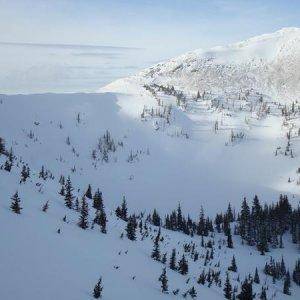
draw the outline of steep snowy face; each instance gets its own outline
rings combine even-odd
[[[191,92],[204,91],[220,94],[239,91],[247,89],[252,89],[256,91],[267,95],[280,102],[288,102],[298,100],[300,92],[300,28],[285,28],[271,34],[266,34],[241,42],[223,47],[217,47],[213,48],[209,51],[196,50],[185,54],[179,57],[157,65],[146,70],[140,74],[144,78],[153,83],[168,85],[172,85],[180,89]]]

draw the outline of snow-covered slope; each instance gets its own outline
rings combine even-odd
[[[299,254],[298,246],[292,243],[290,233],[283,234],[284,249],[274,248],[263,257],[253,246],[243,245],[240,236],[233,236],[234,249],[227,248],[224,233],[213,232],[204,238],[206,244],[211,238],[213,249],[201,246],[201,236],[192,236],[162,228],[161,253],[167,253],[168,260],[172,249],[176,247],[178,259],[184,252],[189,262],[189,273],[185,276],[167,268],[170,294],[161,294],[158,279],[164,265],[151,259],[153,241],[158,229],[145,218],[155,207],[162,216],[181,204],[182,212],[196,220],[202,207],[208,216],[215,217],[215,213],[226,211],[229,201],[234,209],[239,210],[243,196],[251,203],[256,193],[263,204],[276,202],[280,193],[287,194],[292,207],[299,205],[300,127],[300,107],[296,101],[299,94],[299,71],[295,71],[299,65],[299,29],[285,29],[276,33],[207,52],[196,51],[146,70],[140,74],[114,82],[95,94],[0,95],[0,137],[5,139],[6,150],[12,149],[14,154],[13,165],[9,173],[4,166],[9,159],[6,154],[0,155],[0,231],[4,247],[0,247],[1,268],[0,299],[91,299],[93,286],[101,275],[104,286],[103,299],[178,299],[194,285],[200,299],[223,299],[223,283],[233,254],[238,264],[238,273],[230,272],[231,283],[240,291],[240,282],[257,268],[262,282],[252,287],[259,297],[262,286],[268,286],[268,299],[299,299],[299,287],[292,283],[292,296],[282,294],[282,279],[272,283],[272,278],[264,274],[263,268],[272,255],[279,262],[282,256],[291,273]],[[93,192],[98,188],[102,191],[107,219],[107,234],[101,233],[98,226],[84,230],[78,227],[79,211],[65,207],[64,197],[59,194],[62,184],[58,181],[61,175],[71,177],[74,197],[81,200],[90,184]],[[147,228],[138,228],[136,242],[126,238],[125,222],[116,217],[115,210],[124,195],[127,200],[129,214],[136,213]],[[218,282],[211,286],[198,284],[197,280],[202,269],[220,271],[221,287]],[[10,210],[11,197],[18,190],[23,209],[20,216]],[[194,243],[200,259],[195,260],[191,251],[184,251],[184,243]],[[30,166],[30,176],[25,183],[20,183],[22,166]],[[95,215],[92,200],[88,200],[90,226]],[[39,176],[42,166],[53,175],[44,180]],[[48,199],[50,206],[46,213],[42,211],[42,207]],[[212,258],[205,264],[207,250]],[[180,288],[177,296],[172,293]]]
[[[299,100],[300,86],[300,74],[299,70],[300,62],[300,28],[286,28],[271,34],[267,34],[249,39],[245,41],[223,47],[216,47],[208,51],[197,50],[185,54],[179,57],[145,70],[141,75],[151,79],[152,82],[168,85],[173,85],[181,89],[193,91],[208,91],[219,93],[226,91],[235,91],[243,89],[253,89],[259,92],[273,97],[273,99],[282,102],[295,100]]]

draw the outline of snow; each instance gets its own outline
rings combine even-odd
[[[230,91],[251,88],[259,92],[270,96],[277,101],[283,102],[299,100],[300,85],[299,83],[300,75],[298,67],[300,63],[300,28],[286,28],[274,33],[264,35],[231,45],[213,48],[207,51],[199,50],[189,52],[179,57],[157,65],[141,72],[141,76],[151,79],[152,82],[163,83],[176,86],[181,89],[192,91],[202,90],[218,92]]]
[[[165,295],[160,292],[158,279],[163,265],[151,260],[152,240],[132,242],[120,236],[126,224],[115,217],[114,210],[125,194],[130,212],[149,212],[156,208],[163,215],[181,203],[183,212],[197,218],[201,205],[209,216],[226,209],[229,202],[238,209],[244,196],[251,200],[256,193],[262,202],[272,203],[277,200],[280,193],[288,194],[290,202],[296,207],[299,203],[299,190],[297,169],[300,165],[300,137],[296,134],[300,124],[298,115],[287,121],[282,115],[278,101],[287,103],[299,93],[299,73],[293,74],[299,63],[299,29],[284,29],[278,32],[207,52],[195,51],[173,60],[155,66],[137,75],[113,82],[95,93],[11,95],[0,95],[0,137],[5,138],[7,149],[12,146],[15,154],[30,166],[32,176],[26,184],[19,184],[21,165],[14,166],[11,173],[0,169],[0,224],[3,247],[0,247],[1,267],[0,296],[4,299],[90,299],[92,290],[99,277],[103,275],[104,299],[162,299],[175,298],[173,294]],[[66,208],[60,195],[58,180],[61,174],[70,176],[77,195],[81,197],[89,183],[95,191],[98,186],[103,193],[108,220],[108,235],[101,234],[99,229],[82,230],[76,224],[79,214]],[[266,280],[261,270],[271,254],[276,260],[283,256],[291,272],[300,250],[285,236],[285,249],[274,249],[266,256],[262,256],[253,248],[242,245],[239,237],[234,237],[235,248],[216,250],[214,264],[220,259],[223,280],[233,253],[236,258],[241,278],[259,266],[261,280]],[[203,267],[203,260],[191,265],[190,274],[186,277],[167,269],[170,289],[180,288],[182,293],[194,284],[200,299],[223,299],[222,289],[199,286],[196,281]],[[108,129],[115,142],[122,142],[113,153],[109,153],[109,163],[102,162],[98,153],[96,162],[91,159],[93,150]],[[175,85],[176,90],[182,90],[186,96],[186,107],[176,106],[176,97],[156,90],[155,98],[144,86],[154,84]],[[190,238],[180,233],[162,230],[168,242],[162,248],[169,253],[172,248],[192,240],[200,247],[200,237]],[[172,105],[169,125],[164,118],[147,116],[140,118],[144,108],[163,109],[157,102],[157,98],[166,105]],[[281,282],[272,285],[270,278],[266,278],[270,285],[270,295],[277,291],[276,299],[299,299],[300,290],[294,283],[292,296],[283,296]],[[24,208],[19,216],[9,211],[10,197],[18,189]],[[55,180],[43,181],[37,177],[42,164],[54,174]],[[283,154],[287,142],[286,133],[290,130],[292,134],[291,144],[293,156]],[[244,134],[244,138],[230,143],[231,131]],[[196,102],[194,98],[198,90],[207,92],[207,98]],[[41,212],[41,207],[48,199],[51,205],[47,213]],[[268,115],[258,99],[262,96],[270,111]],[[229,109],[222,109],[212,104],[217,99]],[[131,152],[136,155],[132,162],[127,162]],[[220,126],[218,132],[213,130],[216,120]],[[61,222],[66,213],[68,222]],[[0,165],[6,160],[0,155]],[[246,99],[237,99],[240,93]],[[91,219],[94,214],[90,204]],[[231,274],[234,284],[236,274]],[[31,130],[34,138],[28,137]],[[65,142],[70,137],[70,146]],[[192,282],[185,283],[189,276]],[[62,234],[56,234],[59,227]],[[255,286],[257,292],[262,286]],[[80,122],[76,120],[79,112]],[[250,94],[246,96],[246,87]],[[70,170],[75,166],[76,172]]]

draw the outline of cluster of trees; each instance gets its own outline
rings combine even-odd
[[[116,152],[118,146],[122,147],[123,146],[123,142],[117,142],[112,138],[111,134],[107,129],[105,133],[102,137],[101,136],[98,140],[97,148],[93,150],[92,151],[92,159],[96,161],[97,160],[99,160],[103,162],[109,162],[109,153],[112,152],[112,153]]]
[[[44,179],[42,180],[47,180],[49,178],[52,180],[56,179],[55,178],[53,174],[52,174],[50,170],[46,170],[44,166],[42,166],[41,171],[39,173],[39,178]]]
[[[254,197],[251,209],[246,200],[243,201],[241,210],[238,215],[237,220],[237,225],[235,229],[235,233],[239,234],[243,240],[247,242],[248,245],[255,245],[262,255],[269,251],[269,247],[275,248],[279,247],[284,248],[282,237],[285,232],[290,232],[292,235],[292,239],[294,243],[300,243],[300,208],[292,209],[287,196],[280,195],[279,200],[277,203],[270,205],[261,205],[257,196]]]
[[[29,166],[24,164],[22,167],[21,174],[20,184],[21,183],[25,183],[26,181],[30,176],[30,170]]]
[[[201,209],[198,220],[194,220],[189,216],[184,216],[180,206],[169,214],[162,218],[155,209],[152,214],[147,217],[147,220],[155,226],[162,226],[168,230],[179,231],[191,236],[195,235],[206,236],[215,231],[224,233],[227,238],[227,247],[233,248],[231,228],[233,225],[234,234],[241,235],[242,241],[252,246],[256,246],[262,255],[269,251],[270,247],[274,248],[278,247],[283,248],[284,246],[282,237],[285,232],[291,232],[293,243],[300,243],[300,208],[292,208],[286,195],[280,195],[279,199],[275,204],[262,206],[257,196],[254,197],[251,207],[249,205],[245,197],[239,212],[233,212],[230,203],[226,212],[217,214],[214,221],[204,215],[203,209]]]
[[[163,240],[160,228],[163,227],[169,230],[179,231],[191,236],[196,235],[202,236],[201,247],[211,248],[211,251],[207,250],[204,262],[205,266],[214,255],[213,248],[214,241],[209,240],[204,245],[203,236],[209,237],[215,231],[221,233],[223,232],[226,237],[228,248],[233,248],[233,244],[231,230],[232,226],[234,229],[234,234],[241,236],[243,242],[251,246],[256,246],[263,256],[270,248],[284,247],[282,237],[285,232],[291,233],[292,239],[294,243],[299,243],[300,221],[299,208],[293,209],[290,204],[287,196],[280,195],[279,199],[275,204],[262,206],[257,196],[254,197],[251,207],[244,198],[240,211],[233,211],[229,203],[227,212],[217,214],[214,221],[204,215],[202,208],[198,220],[194,221],[190,217],[183,214],[180,206],[162,219],[155,208],[152,214],[146,217],[146,221],[159,228],[157,235],[153,240],[153,249],[151,257],[155,260],[167,265],[167,253],[161,253],[160,248],[160,244]],[[274,280],[278,279],[283,280],[283,293],[290,295],[291,277],[289,271],[285,269],[285,265],[283,259],[280,263],[276,263],[271,259],[270,263],[265,265],[265,274],[272,276]],[[239,299],[253,299],[252,286],[253,283],[259,284],[260,280],[257,268],[253,277],[251,275],[241,283],[241,293],[237,295],[237,289],[230,289],[230,279],[228,278],[224,284],[224,293],[235,297]],[[178,272],[184,275],[188,273],[188,262],[184,254],[178,264],[176,258],[176,249],[173,250],[170,256],[169,265],[170,269]],[[210,270],[205,274],[204,269],[197,282],[204,285],[207,281],[209,286],[214,282],[219,286],[222,284],[217,271]],[[126,201],[123,200],[122,206],[118,207],[116,211],[117,216],[124,220],[128,221],[127,214]],[[196,261],[199,255],[192,244],[183,244],[184,252],[190,252],[192,260]],[[300,261],[298,261],[292,276],[293,280],[296,284],[300,284]],[[237,272],[238,267],[234,255],[228,270],[232,272]],[[261,299],[266,299],[266,289],[264,286],[260,294]],[[136,218],[133,227],[137,228]],[[163,278],[167,275],[163,272]]]
[[[94,224],[99,225],[102,233],[106,233],[107,231],[106,227],[107,219],[103,201],[102,193],[98,188],[92,196],[92,190],[91,185],[88,185],[86,192],[85,192],[82,197],[80,202],[77,196],[76,198],[73,193],[74,189],[69,175],[66,180],[64,176],[60,176],[59,182],[61,186],[59,194],[64,197],[65,205],[68,209],[73,209],[80,213],[78,224],[83,230],[89,228],[89,204],[87,200],[88,198],[92,202],[92,206],[95,210],[95,215],[93,219],[91,227],[94,228]]]
[[[7,158],[3,166],[2,164],[0,168],[6,170],[4,171],[10,172],[13,166],[13,165],[15,158],[12,148],[11,147],[9,151],[8,151],[4,149],[2,153],[0,153],[1,154],[2,154],[6,156]]]

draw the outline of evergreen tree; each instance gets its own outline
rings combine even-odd
[[[18,194],[17,190],[14,195],[11,198],[12,202],[10,207],[13,212],[17,214],[20,214],[22,209],[20,205],[21,200],[20,199],[18,195]]]
[[[41,179],[45,180],[47,179],[46,173],[44,167],[45,166],[42,166],[41,171],[39,173],[39,178],[43,178]]]
[[[269,251],[268,247],[267,234],[267,230],[266,225],[261,225],[260,231],[258,244],[257,245],[257,249],[260,251],[261,255],[265,255],[266,254],[264,253]]]
[[[73,205],[73,201],[74,197],[72,193],[73,189],[70,178],[69,176],[68,178],[65,185],[65,203],[66,207],[69,207],[67,208],[72,209]]]
[[[3,154],[5,154],[6,150],[5,149],[5,142],[3,138],[1,136],[0,139],[0,155]]]
[[[259,277],[257,267],[255,270],[254,280],[253,281],[257,284],[261,283],[260,282],[260,278]]]
[[[237,297],[238,299],[243,300],[253,300],[254,298],[254,296],[252,290],[252,285],[251,281],[248,281],[248,279],[244,279],[246,280],[242,283],[241,290],[240,294]]]
[[[189,290],[189,294],[191,297],[193,299],[197,297],[197,293],[194,286]]]
[[[116,212],[115,212],[117,217],[121,218],[122,220],[126,221],[128,220],[127,215],[127,205],[125,196],[123,196],[123,198],[122,202],[121,207],[117,207]]]
[[[160,218],[159,214],[158,214],[156,209],[154,209],[152,216],[152,221],[153,225],[158,226],[160,226],[161,221]]]
[[[88,203],[86,201],[85,197],[83,196],[81,205],[80,214],[78,225],[79,227],[83,229],[87,229],[88,227]]]
[[[298,259],[295,265],[295,267],[293,273],[293,281],[298,285],[300,285],[300,259]]]
[[[90,184],[89,184],[86,192],[85,195],[87,198],[92,199],[93,198],[92,194],[92,190]]]
[[[21,182],[24,182],[25,183],[27,179],[30,175],[29,172],[30,172],[29,169],[30,168],[28,168],[24,165],[23,165],[21,173]]]
[[[99,218],[99,223],[101,230],[102,233],[107,233],[106,227],[107,219],[106,214],[103,208],[102,210],[101,208]]]
[[[178,264],[178,270],[180,274],[185,275],[188,273],[188,264],[187,259],[186,261],[184,254]]]
[[[229,248],[233,248],[233,244],[231,231],[231,227],[229,222],[227,218],[224,218],[223,225],[224,234],[227,236],[227,247]]]
[[[95,213],[95,217],[93,221],[93,223],[99,225],[102,233],[107,233],[106,227],[107,219],[106,214],[103,207],[103,209],[99,210],[98,209]]]
[[[151,256],[153,259],[159,261],[160,259],[160,251],[159,247],[160,233],[160,227],[157,235],[155,239],[154,240],[154,245],[153,250]]]
[[[49,201],[45,201],[47,202],[42,206],[42,211],[45,212],[48,210],[49,206]]]
[[[287,271],[286,275],[284,280],[283,293],[287,295],[291,295],[290,289],[291,283],[289,271]]]
[[[263,300],[267,300],[267,296],[265,287],[262,287],[261,294],[260,295],[260,299]]]
[[[197,281],[198,284],[200,284],[204,285],[206,280],[206,276],[203,268],[201,275],[200,273],[198,280]]]
[[[177,269],[176,264],[176,250],[174,249],[173,248],[172,253],[170,259],[170,265],[169,263],[170,269],[175,270]]]
[[[4,164],[4,170],[8,172],[10,172],[12,167],[12,162],[11,162],[8,160],[6,160]]]
[[[240,215],[239,226],[239,231],[242,238],[247,240],[248,238],[249,223],[250,217],[250,210],[246,200],[246,198],[244,198]]]
[[[100,210],[103,209],[103,203],[102,194],[99,190],[98,188],[93,197],[93,206],[96,210]]]
[[[80,209],[80,207],[79,200],[77,196],[76,198],[75,203],[75,209],[78,213]]]
[[[126,230],[128,239],[134,241],[136,240],[136,230],[137,224],[135,216],[131,216],[128,218]]]
[[[167,253],[165,253],[162,255],[161,262],[164,264],[166,264],[167,260]]]
[[[233,212],[232,211],[231,204],[229,203],[226,214],[226,217],[229,222],[233,222],[234,220]]]
[[[183,222],[183,218],[181,208],[180,203],[178,204],[177,213],[177,229],[181,231],[182,231],[184,226]]]
[[[62,185],[60,190],[59,193],[61,196],[65,196],[65,189],[64,185]]]
[[[237,272],[237,267],[235,257],[234,255],[231,262],[231,266],[228,267],[229,272],[230,271]]]
[[[233,248],[233,243],[231,231],[230,226],[228,231],[227,238],[227,247],[229,248]]]
[[[232,288],[229,277],[228,272],[227,272],[226,276],[226,280],[225,282],[223,292],[224,290],[224,297],[227,299],[231,299],[232,295]]]
[[[93,297],[97,299],[102,297],[103,286],[102,285],[102,278],[101,276],[94,288],[93,293]]]
[[[162,274],[160,275],[159,280],[161,283],[161,290],[163,293],[167,293],[168,291],[168,281],[166,272],[166,268],[163,268]]]
[[[123,220],[125,220],[126,222],[127,218],[127,205],[125,196],[123,196],[123,199],[121,207],[121,212]]]
[[[59,182],[61,185],[65,185],[65,179],[63,175],[61,175],[59,181]]]

